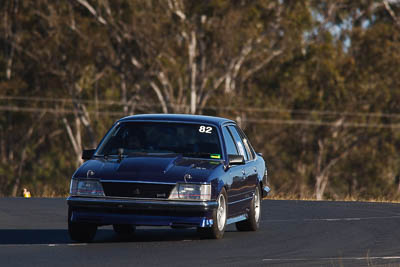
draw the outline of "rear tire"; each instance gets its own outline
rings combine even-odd
[[[227,202],[227,195],[225,189],[222,189],[217,199],[218,203],[218,205],[217,209],[213,211],[213,223],[212,227],[208,228],[197,228],[198,231],[203,237],[213,239],[221,239],[223,236],[225,231],[228,211],[227,208],[228,207]]]
[[[259,225],[261,214],[261,193],[260,188],[261,187],[257,186],[250,206],[250,210],[248,214],[248,219],[244,221],[241,221],[236,223],[236,227],[238,231],[257,231],[259,227]]]
[[[136,229],[137,228],[133,225],[129,224],[114,224],[113,226],[114,232],[118,235],[122,236],[126,236],[133,235]]]
[[[80,242],[91,242],[93,239],[95,235],[97,230],[97,226],[96,224],[71,222],[72,211],[69,207],[68,212],[68,230],[70,238],[75,241]]]

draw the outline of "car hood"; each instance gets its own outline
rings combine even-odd
[[[186,174],[190,174],[191,177],[190,182],[206,182],[214,169],[222,165],[222,160],[214,160],[187,158],[179,156],[173,157],[139,156],[141,157],[129,157],[119,160],[114,158],[110,159],[93,159],[86,162],[74,173],[73,178],[98,178],[104,180],[119,180],[134,181],[157,182],[169,182],[173,183],[183,181]]]

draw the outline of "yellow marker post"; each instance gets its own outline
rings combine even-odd
[[[25,187],[23,190],[23,197],[26,198],[31,198],[31,194]]]

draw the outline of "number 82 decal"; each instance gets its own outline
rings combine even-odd
[[[199,127],[199,131],[200,133],[204,133],[211,134],[212,132],[212,127],[208,126],[201,126]]]

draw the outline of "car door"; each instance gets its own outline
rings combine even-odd
[[[259,180],[259,172],[263,172],[263,170],[258,170],[257,165],[256,159],[256,155],[254,151],[251,146],[251,145],[246,136],[241,129],[237,126],[235,126],[235,128],[240,136],[241,139],[244,145],[245,151],[247,152],[248,160],[246,163],[245,172],[246,170],[247,182],[246,186],[253,194],[256,185],[258,184]]]
[[[234,139],[236,145],[238,149],[239,154],[244,156],[245,161],[245,165],[243,165],[244,172],[244,176],[242,180],[241,187],[241,199],[244,203],[244,207],[246,208],[251,199],[253,195],[254,189],[256,182],[254,179],[255,176],[257,178],[256,172],[254,170],[254,163],[251,159],[251,156],[247,150],[242,138],[237,129],[233,124],[228,127]]]
[[[229,212],[228,216],[231,217],[237,215],[241,213],[243,209],[241,202],[242,198],[241,194],[244,186],[245,174],[244,165],[238,165],[236,166],[231,166],[228,171],[227,175],[228,179],[226,182],[227,186],[228,204],[228,212]],[[240,155],[232,135],[227,126],[222,127],[222,131],[226,148],[227,155]]]

